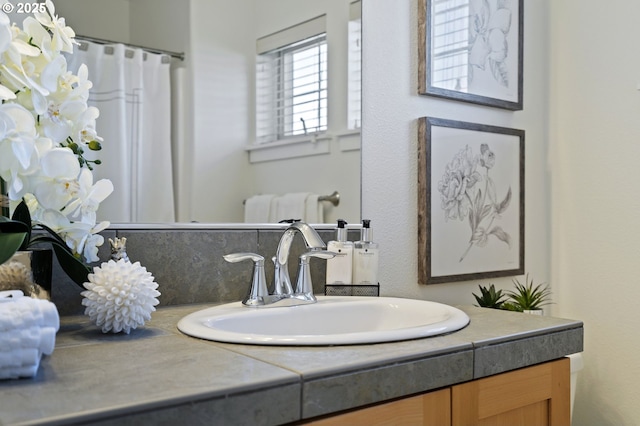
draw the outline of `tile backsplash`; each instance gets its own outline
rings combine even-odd
[[[98,253],[102,262],[108,260],[110,254],[108,238],[127,237],[127,254],[132,262],[139,261],[154,277],[158,285],[160,306],[200,303],[216,303],[238,301],[244,298],[250,286],[253,265],[249,261],[231,264],[225,261],[223,255],[236,252],[254,252],[264,256],[267,281],[269,286],[273,280],[273,264],[270,259],[275,255],[277,245],[283,231],[279,229],[154,229],[117,229],[104,231],[105,242]],[[52,284],[52,299],[61,315],[83,314],[84,310],[82,303],[81,288],[68,278],[55,261]],[[311,271],[315,294],[324,294],[325,260],[311,258]],[[295,236],[289,260],[289,269],[292,283],[296,278],[298,257],[305,249],[302,238]],[[334,238],[334,230],[318,230],[325,243]],[[350,229],[348,239],[358,239],[359,233]]]

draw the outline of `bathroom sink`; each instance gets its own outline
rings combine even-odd
[[[380,343],[428,337],[453,332],[463,328],[469,323],[469,317],[459,309],[435,302],[391,297],[359,297],[317,296],[318,303],[295,306],[277,306],[258,308],[249,308],[237,302],[207,308],[187,315],[178,322],[178,329],[185,334],[202,339],[224,342],[260,345],[334,345]]]

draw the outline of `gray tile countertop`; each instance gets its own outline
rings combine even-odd
[[[458,332],[443,336],[384,344],[324,347],[273,347],[227,344],[205,341],[183,335],[176,328],[177,321],[185,315],[212,305],[166,306],[155,312],[151,321],[129,335],[104,335],[83,316],[63,316],[54,354],[44,357],[36,378],[0,382],[0,425],[33,424],[97,424],[101,425],[174,424],[239,424],[268,425],[283,424],[434,389],[551,360],[583,350],[583,324],[579,321],[470,307],[459,307],[471,317],[470,325]]]

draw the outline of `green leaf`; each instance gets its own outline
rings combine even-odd
[[[476,306],[500,309],[504,302],[503,297],[502,290],[498,290],[496,291],[495,287],[492,283],[489,289],[479,284],[479,287],[481,292],[481,296],[479,296],[474,293],[472,293],[478,303],[479,304]]]
[[[28,233],[29,227],[20,221],[10,220],[0,216],[0,233]]]
[[[12,257],[13,255],[20,247],[27,234],[23,232],[16,232],[10,233],[2,232],[0,235],[0,265],[4,263]]]
[[[26,225],[27,236],[23,242],[19,250],[26,250],[31,240],[31,232],[32,228],[30,212],[24,200],[19,203],[14,212],[12,216],[12,220],[16,221],[21,222]]]
[[[528,273],[525,278],[525,284],[520,283],[517,279],[513,279],[515,290],[508,292],[508,296],[519,309],[524,310],[532,310],[539,309],[543,306],[550,304],[551,302],[549,301],[551,294],[550,288],[544,282],[535,286],[532,278],[529,282]]]
[[[79,286],[84,289],[83,283],[87,281],[87,275],[91,272],[91,268],[86,265],[72,254],[70,252],[66,247],[66,245],[63,247],[56,242],[51,242],[59,263],[66,274]]]

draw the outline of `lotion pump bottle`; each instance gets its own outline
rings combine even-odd
[[[372,230],[370,227],[370,220],[364,219],[362,223],[361,235],[360,240],[355,243],[353,257],[354,261],[353,272],[353,284],[358,285],[378,285],[378,263],[379,253],[378,244],[372,241]]]
[[[347,240],[347,230],[344,226],[348,223],[342,219],[337,220],[336,236],[335,240],[327,242],[327,251],[333,252],[337,253],[336,256],[326,261],[326,284],[352,284],[353,255],[354,247],[353,242]]]

